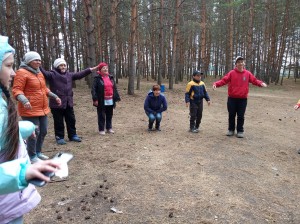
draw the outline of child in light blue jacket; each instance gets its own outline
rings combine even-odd
[[[15,74],[13,70],[14,57],[14,50],[8,43],[8,38],[0,35],[0,223],[23,223],[23,215],[33,209],[39,202],[41,198],[34,186],[27,181],[36,177],[45,181],[51,180],[42,173],[46,171],[54,172],[58,164],[52,161],[42,161],[33,165],[31,165],[23,139],[28,137],[34,132],[35,128],[34,124],[30,122],[24,122],[18,123],[18,115],[14,104],[11,98],[8,90],[12,76]]]

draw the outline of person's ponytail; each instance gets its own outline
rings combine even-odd
[[[2,90],[7,100],[8,110],[8,117],[7,126],[5,130],[4,128],[3,138],[4,136],[4,143],[3,147],[1,151],[3,152],[5,157],[5,161],[9,161],[15,159],[18,153],[19,141],[19,130],[18,119],[18,115],[15,104],[14,103],[7,88],[1,83],[0,82],[0,87]]]

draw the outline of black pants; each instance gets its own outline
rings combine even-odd
[[[67,129],[68,137],[68,138],[72,138],[75,134],[76,136],[76,126],[75,128],[76,121],[73,107],[71,107],[67,106],[66,109],[52,108],[51,109],[51,113],[52,111],[54,122],[54,126],[55,136],[60,138],[64,138],[64,121],[65,119]]]
[[[198,102],[190,101],[190,129],[194,129],[194,128],[198,129],[200,125],[202,117],[203,107],[203,100],[202,100]]]
[[[228,121],[229,123],[228,130],[230,131],[234,131],[235,129],[235,118],[237,114],[237,127],[236,125],[237,132],[244,132],[244,127],[243,129],[244,123],[244,115],[246,110],[247,104],[247,98],[234,98],[228,97],[227,107],[228,109],[229,117]]]
[[[104,131],[105,129],[105,124],[107,130],[112,128],[112,124],[113,110],[113,105],[111,106],[97,107],[98,123],[98,127],[99,131]]]

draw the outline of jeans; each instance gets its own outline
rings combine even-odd
[[[45,116],[35,117],[22,117],[23,120],[31,121],[33,123],[37,126],[35,130],[36,137],[34,137],[30,136],[27,140],[27,150],[30,158],[32,158],[36,157],[38,153],[41,153],[42,148],[44,141],[44,139],[47,133],[48,123],[48,118],[46,114]]]
[[[64,138],[64,120],[66,123],[66,125],[68,137],[70,140],[75,134],[76,136],[76,126],[75,128],[76,121],[73,107],[67,106],[66,109],[56,108],[51,108],[51,111],[53,115],[54,122],[54,126],[55,136],[61,138],[59,139]]]
[[[244,115],[246,110],[247,104],[247,98],[234,98],[228,97],[227,107],[228,109],[229,117],[228,121],[229,123],[228,130],[230,131],[234,131],[235,129],[235,118],[237,115],[237,127],[236,125],[237,132],[244,132],[244,127],[243,129],[244,123]]]
[[[191,130],[196,128],[197,130],[199,127],[201,122],[203,109],[203,98],[201,101],[196,103],[197,102],[191,101],[190,102],[190,128]]]
[[[149,119],[149,128],[152,129],[152,128],[155,120],[155,128],[159,128],[160,127],[160,123],[162,119],[162,113],[151,113],[147,114],[147,115]]]
[[[112,124],[113,110],[113,105],[110,106],[98,107],[97,106],[98,123],[98,127],[99,131],[104,131],[105,128],[104,128],[106,124],[106,129],[108,130],[112,128]]]

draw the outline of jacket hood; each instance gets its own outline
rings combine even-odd
[[[36,74],[40,73],[40,69],[38,68],[39,69],[35,69],[29,66],[24,62],[21,62],[20,67],[21,68],[25,69],[35,74]]]
[[[235,67],[234,70],[239,73],[243,73],[245,70],[245,69],[244,67],[242,72],[237,69],[239,68]]]

